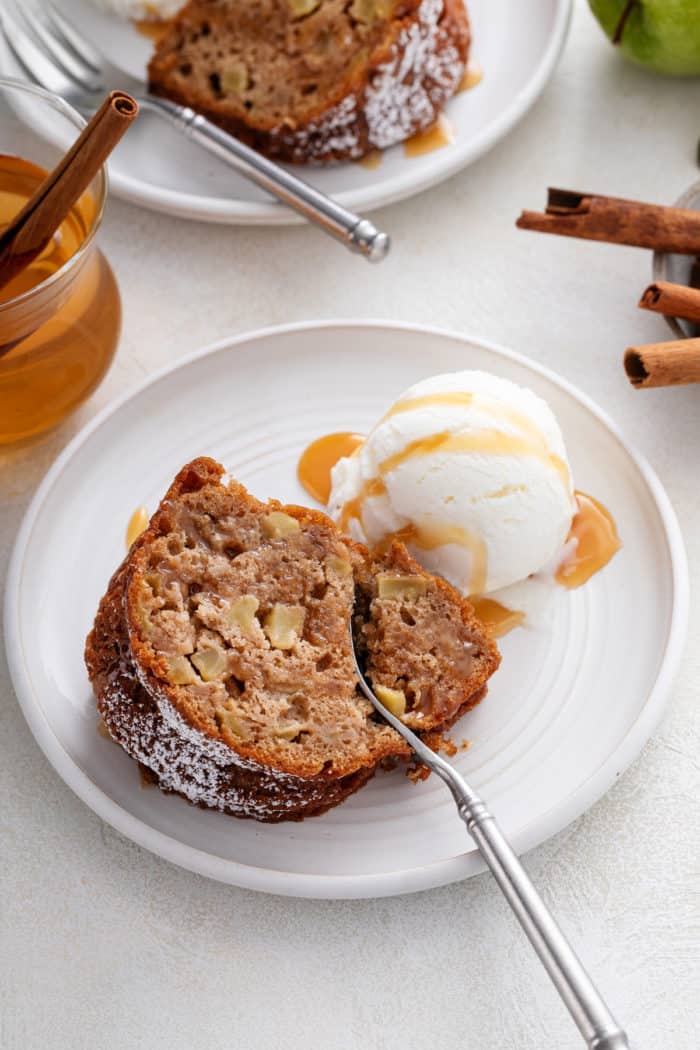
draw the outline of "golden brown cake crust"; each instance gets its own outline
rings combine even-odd
[[[164,791],[177,793],[200,807],[218,809],[241,818],[252,818],[265,822],[296,821],[324,813],[356,791],[374,775],[376,766],[360,768],[354,773],[337,781],[322,781],[284,776],[264,769],[243,766],[235,755],[205,755],[201,741],[188,739],[175,727],[169,725],[155,697],[140,681],[132,661],[123,610],[124,586],[128,568],[123,564],[112,578],[107,592],[101,601],[94,627],[87,639],[86,661],[91,680],[98,699],[98,708],[111,737],[132,757],[148,770],[156,784]]]
[[[286,33],[307,31],[307,39],[294,39],[294,46],[280,42],[274,70],[253,66],[259,48],[257,42],[239,38],[252,35],[231,0],[190,0],[158,43],[149,67],[150,91],[196,110],[234,136],[273,158],[298,163],[327,163],[359,158],[372,150],[388,148],[433,123],[446,102],[458,88],[464,74],[470,42],[470,28],[463,0],[391,0],[390,14],[369,28],[349,18],[348,5],[335,9],[329,0],[298,22],[293,20]],[[268,75],[289,86],[281,98],[260,102],[261,87]],[[316,46],[332,32],[336,35],[327,57],[312,65]],[[214,48],[218,39],[223,40],[222,50],[237,45],[235,60],[227,54],[229,65]],[[340,67],[329,81],[323,72],[333,68],[334,49],[339,50]],[[288,9],[288,0],[267,0],[275,8]],[[329,30],[327,8],[333,8],[334,20]],[[346,39],[350,42],[347,56],[341,51]],[[342,18],[349,24],[344,29],[335,24]]]
[[[131,755],[150,769],[163,789],[176,792],[198,804],[266,821],[293,820],[320,813],[341,801],[367,781],[381,761],[393,756],[408,757],[408,749],[397,733],[365,712],[350,747],[330,746],[320,756],[276,739],[274,748],[267,740],[246,742],[209,718],[207,706],[215,683],[182,686],[172,682],[161,652],[153,648],[139,625],[143,610],[137,605],[144,576],[153,572],[154,559],[168,536],[172,542],[174,518],[180,512],[188,523],[195,507],[235,506],[242,516],[249,512],[253,522],[272,509],[300,523],[300,535],[326,558],[348,551],[355,571],[350,585],[364,587],[364,599],[379,630],[398,622],[396,602],[387,614],[370,585],[379,569],[429,580],[431,602],[444,600],[479,652],[448,709],[413,725],[428,731],[444,731],[483,696],[486,681],[499,662],[496,648],[474,619],[469,605],[446,584],[422,572],[399,543],[382,560],[371,563],[365,548],[344,538],[324,514],[310,509],[259,503],[234,482],[219,484],[224,468],[205,458],[193,461],[178,474],[149,525],[112,578],[86,645],[86,661],[103,719],[111,735]],[[320,672],[316,687],[323,694],[339,680],[349,699],[337,700],[339,712],[368,702],[351,700],[354,678],[349,686],[344,678],[348,662],[347,651],[339,649],[339,669]],[[386,653],[380,674],[385,681],[393,668]],[[348,598],[330,592],[331,611]],[[281,558],[285,544],[270,543],[270,548]],[[381,656],[381,644],[370,637],[368,646]],[[261,659],[271,663],[269,648],[261,647]],[[295,654],[287,653],[285,666],[294,667]],[[442,689],[446,697],[456,685],[450,681]],[[400,667],[411,666],[403,653]],[[193,696],[202,705],[193,707]],[[173,558],[183,558],[182,549]]]

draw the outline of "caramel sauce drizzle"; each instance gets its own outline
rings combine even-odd
[[[454,143],[455,139],[455,132],[453,126],[444,114],[440,114],[437,120],[427,128],[414,134],[404,142],[404,154],[409,157],[424,155]]]
[[[380,167],[383,159],[383,152],[377,149],[371,151],[357,161],[359,165],[368,170],[374,170]]]
[[[425,395],[418,397],[405,399],[397,402],[385,413],[380,422],[384,421],[397,415],[418,408],[435,405],[470,405],[474,403],[475,394],[465,391],[454,391]]]
[[[493,638],[499,638],[525,623],[525,612],[509,609],[494,599],[486,597],[470,597],[469,600],[473,607],[476,616],[487,628]]]
[[[412,523],[386,535],[383,539],[380,548],[387,548],[395,540],[425,550],[432,550],[448,544],[456,544],[470,551],[471,557],[471,572],[468,590],[478,593],[483,592],[487,578],[488,552],[486,544],[480,536],[464,528],[455,525],[423,524]]]
[[[342,507],[339,524],[346,533],[352,519],[362,523],[365,501],[387,493],[385,476],[409,460],[438,451],[452,452],[475,451],[498,455],[527,455],[535,457],[555,471],[567,489],[570,481],[567,463],[549,451],[544,435],[527,415],[485,395],[454,391],[406,399],[392,406],[380,422],[407,411],[433,405],[476,405],[485,413],[508,423],[518,432],[510,435],[488,427],[462,433],[442,431],[415,440],[380,464],[377,476],[365,481],[359,493]],[[497,639],[523,623],[526,614],[505,607],[494,599],[482,597],[487,579],[487,546],[481,537],[460,526],[427,522],[413,522],[383,537],[380,547],[386,549],[394,539],[422,550],[432,550],[451,543],[463,547],[471,553],[471,575],[468,589],[478,617],[487,624]],[[577,539],[576,549],[555,574],[557,582],[569,588],[578,587],[607,564],[621,545],[613,518],[599,502],[578,490],[575,494],[578,510],[572,523],[569,539]],[[362,435],[344,432],[324,436],[307,447],[299,462],[298,477],[303,486],[318,502],[327,503],[330,493],[332,468],[341,457],[357,453],[364,440]],[[489,496],[495,498],[507,495],[514,487],[505,486]]]
[[[343,531],[347,531],[347,527],[350,521],[355,519],[362,522],[362,512],[364,504],[367,499],[380,496],[386,493],[386,486],[382,478],[373,478],[365,482],[357,496],[353,499],[347,502],[342,509],[340,519],[340,526]]]
[[[125,536],[125,541],[126,549],[129,550],[134,542],[138,539],[148,526],[149,520],[148,509],[144,506],[139,506],[132,514],[128,524]]]
[[[365,439],[364,435],[351,432],[339,432],[326,435],[314,441],[305,449],[298,463],[297,476],[299,481],[312,498],[323,504],[328,504],[331,488],[331,470],[340,459],[351,455],[361,446]]]
[[[404,142],[404,152],[407,157],[420,156],[454,143],[456,136],[453,126],[445,115],[441,114],[435,122],[427,128],[416,133]],[[478,62],[470,61],[456,90],[455,95],[471,90],[480,84],[484,77],[484,70]],[[374,170],[380,167],[384,153],[380,150],[373,150],[355,163],[369,170]],[[145,25],[152,26],[152,22]]]
[[[476,87],[483,80],[484,74],[483,69],[477,61],[469,61],[462,80],[456,92],[458,94]]]
[[[436,451],[453,452],[481,452],[498,455],[525,455],[534,456],[556,471],[565,486],[569,486],[569,471],[565,462],[549,451],[544,436],[536,425],[523,413],[487,396],[463,391],[453,391],[406,399],[395,404],[382,418],[381,423],[399,414],[419,408],[437,405],[475,405],[491,417],[510,424],[518,433],[506,434],[495,428],[484,428],[457,434],[443,431],[417,439],[380,464],[377,476],[366,481],[357,496],[345,504],[341,511],[339,525],[346,533],[352,520],[363,521],[363,510],[366,500],[386,494],[385,476],[407,461]],[[487,577],[487,546],[480,536],[462,527],[432,523],[412,523],[383,538],[382,546],[387,546],[395,539],[423,550],[431,550],[450,543],[461,546],[470,551],[472,568],[468,590],[474,594],[483,593]],[[319,439],[306,450],[299,463],[299,478],[304,487],[321,502],[326,502],[330,493],[330,470],[342,453],[332,456],[338,442],[352,437],[354,453],[361,443],[361,436],[340,434]],[[311,487],[306,483],[308,466],[313,463],[322,473],[322,483],[314,476]]]
[[[565,462],[559,457],[549,452],[544,435],[526,414],[506,405],[501,401],[483,394],[475,394],[463,391],[453,391],[406,399],[397,403],[386,413],[381,422],[407,411],[435,405],[476,405],[479,409],[493,418],[509,423],[522,434],[522,438],[488,430],[474,431],[465,435],[453,435],[459,439],[474,439],[475,445],[467,444],[455,450],[476,450],[498,454],[529,455],[534,456],[555,469],[565,485],[569,485],[569,471]],[[483,444],[479,443],[479,435],[483,435]],[[493,435],[497,435],[503,440],[497,441]]]
[[[569,539],[577,539],[576,547],[572,554],[560,567],[555,577],[558,583],[570,589],[578,588],[607,564],[621,547],[621,543],[614,520],[608,510],[597,500],[583,492],[575,491],[578,510],[572,522]]]
[[[167,21],[152,19],[145,19],[141,20],[132,20],[132,23],[139,34],[156,42],[161,38],[169,27],[170,23]]]
[[[472,451],[496,455],[528,455],[539,459],[558,473],[564,483],[568,483],[568,469],[563,460],[549,452],[543,436],[537,432],[537,440],[531,435],[511,435],[494,428],[485,428],[457,434],[446,431],[412,441],[400,452],[386,459],[380,466],[380,474],[385,474],[395,469],[409,459],[437,451],[452,452],[468,452]]]

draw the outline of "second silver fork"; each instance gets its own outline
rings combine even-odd
[[[389,251],[390,239],[367,219],[354,214],[306,182],[244,144],[189,108],[151,94],[145,82],[125,72],[107,59],[50,0],[44,3],[42,13],[1,0],[0,5],[0,28],[16,60],[35,83],[59,96],[83,114],[93,114],[109,90],[119,88],[132,94],[143,108],[164,119],[187,138],[218,157],[240,174],[354,251],[373,262],[381,261]]]

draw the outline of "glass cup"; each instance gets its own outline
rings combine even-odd
[[[57,269],[47,265],[45,277],[26,291],[0,289],[0,446],[32,438],[56,425],[91,395],[108,370],[117,347],[121,325],[121,302],[114,274],[96,244],[107,193],[107,179],[104,167],[75,207],[80,218],[82,243]],[[51,171],[85,125],[84,119],[57,96],[15,80],[0,80],[0,206],[0,229],[10,218],[13,157]],[[3,302],[3,292],[14,295]]]

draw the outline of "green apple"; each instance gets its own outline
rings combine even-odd
[[[588,0],[593,12],[607,35],[625,56],[647,68],[663,74],[682,76],[700,75],[700,0]]]

